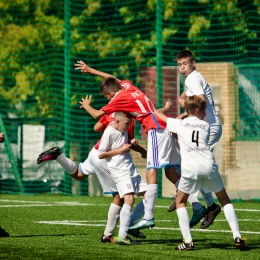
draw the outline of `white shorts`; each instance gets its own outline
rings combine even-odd
[[[104,193],[107,194],[114,194],[118,193],[116,185],[112,178],[107,165],[106,160],[107,159],[99,159],[98,156],[97,150],[93,147],[89,154],[87,159],[82,163],[81,162],[78,166],[82,174],[87,175],[91,175],[96,174],[102,187]]]
[[[131,177],[121,180],[116,183],[120,197],[121,198],[123,198],[125,194],[127,194],[133,192],[137,195],[139,196],[140,193],[146,191],[147,189],[147,184],[145,180],[144,181],[140,175],[138,175],[136,176],[131,178]]]
[[[147,155],[147,169],[156,169],[164,167],[169,167],[169,166],[178,168],[179,166],[180,168],[181,160],[180,154],[179,150],[179,147],[174,135],[171,133],[166,129],[150,129],[148,132]]]
[[[197,179],[192,179],[181,176],[180,182],[178,188],[178,190],[180,190],[185,193],[188,194],[196,193],[201,187],[206,193],[208,192],[212,192],[216,193],[220,191],[224,188],[224,185],[220,175],[219,176],[214,178],[210,179],[206,177],[200,177]]]
[[[213,150],[215,146],[218,142],[222,134],[222,126],[219,124],[211,124],[210,127],[210,134],[208,143],[212,151],[213,151]]]

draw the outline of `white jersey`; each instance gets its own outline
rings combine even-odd
[[[185,82],[186,96],[201,95],[201,94],[205,95],[206,102],[207,106],[206,111],[206,115],[204,119],[204,121],[208,122],[210,125],[213,124],[220,124],[220,122],[215,109],[214,102],[212,95],[212,93],[210,87],[205,79],[200,73],[195,70],[192,72],[186,77]]]
[[[129,177],[129,176],[134,177],[139,174],[138,173],[133,163],[132,158],[130,152],[122,154],[121,154],[107,158],[106,159],[109,170],[114,181],[118,182],[119,181]],[[105,152],[117,149],[121,147],[125,144],[128,144],[128,132],[121,132],[115,129],[109,125],[105,130],[101,139],[100,146],[99,144],[98,154],[101,154]]]
[[[208,144],[209,134],[210,129],[208,123],[194,116],[188,117],[182,120],[178,119],[170,118],[167,119],[167,124],[166,129],[172,132],[177,133],[180,144],[181,164],[181,176],[192,179],[197,179],[202,176],[207,177],[210,179],[219,176],[218,167],[216,163],[213,155]]]

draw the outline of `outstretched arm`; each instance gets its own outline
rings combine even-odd
[[[82,73],[86,74],[90,74],[94,75],[99,76],[105,79],[106,78],[111,77],[115,78],[120,81],[119,79],[118,79],[114,76],[110,74],[96,70],[90,67],[84,62],[80,60],[81,61],[77,61],[76,65],[75,63],[75,68],[76,70],[80,70]]]
[[[105,112],[101,110],[97,110],[92,107],[91,107],[90,103],[91,103],[92,96],[91,95],[89,96],[87,95],[85,99],[83,98],[81,99],[83,100],[78,102],[81,104],[80,108],[84,108],[94,119],[98,119],[102,117],[104,114],[105,116]]]
[[[172,103],[170,99],[168,99],[164,107],[163,107],[159,109],[156,110],[160,112],[162,113],[165,113],[169,111],[172,105]]]

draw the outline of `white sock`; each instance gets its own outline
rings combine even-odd
[[[228,222],[230,227],[233,234],[233,238],[235,239],[237,237],[241,238],[241,236],[239,231],[239,227],[238,220],[233,206],[230,202],[229,204],[226,204],[223,208],[226,219]]]
[[[120,215],[120,219],[119,236],[122,238],[126,238],[127,235],[130,222],[131,214],[131,206],[127,204],[124,204],[121,210]]]
[[[61,154],[57,157],[56,161],[63,167],[63,169],[71,175],[75,173],[78,167],[77,166],[72,160],[66,157],[62,154]]]
[[[179,224],[183,238],[186,243],[190,243],[192,240],[190,229],[190,220],[188,215],[187,208],[185,207],[180,208],[176,209],[176,212],[179,220]]]
[[[209,207],[214,204],[214,200],[211,192],[207,193],[202,189],[200,189],[200,191],[203,197],[205,202],[207,205],[207,207]]]
[[[132,213],[130,222],[130,226],[134,225],[136,221],[137,222],[140,218],[141,219],[144,214],[144,205],[145,201],[143,200],[139,202],[135,207],[133,213]]]
[[[121,207],[115,204],[111,203],[108,213],[108,217],[106,227],[104,233],[105,236],[109,236],[112,235],[116,227],[117,223],[119,219]]]
[[[149,220],[151,220],[154,216],[154,206],[157,194],[158,189],[158,185],[156,184],[148,184],[147,186],[145,204],[145,210],[144,219]]]

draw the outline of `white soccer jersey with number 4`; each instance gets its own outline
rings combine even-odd
[[[188,117],[182,120],[178,119],[170,118],[167,119],[167,129],[173,133],[177,133],[180,145],[181,163],[181,172],[182,176],[187,178],[196,179],[200,176],[204,176],[209,178],[213,178],[219,176],[218,170],[218,166],[215,161],[214,157],[208,145],[209,131],[209,124],[206,122],[194,116]]]

